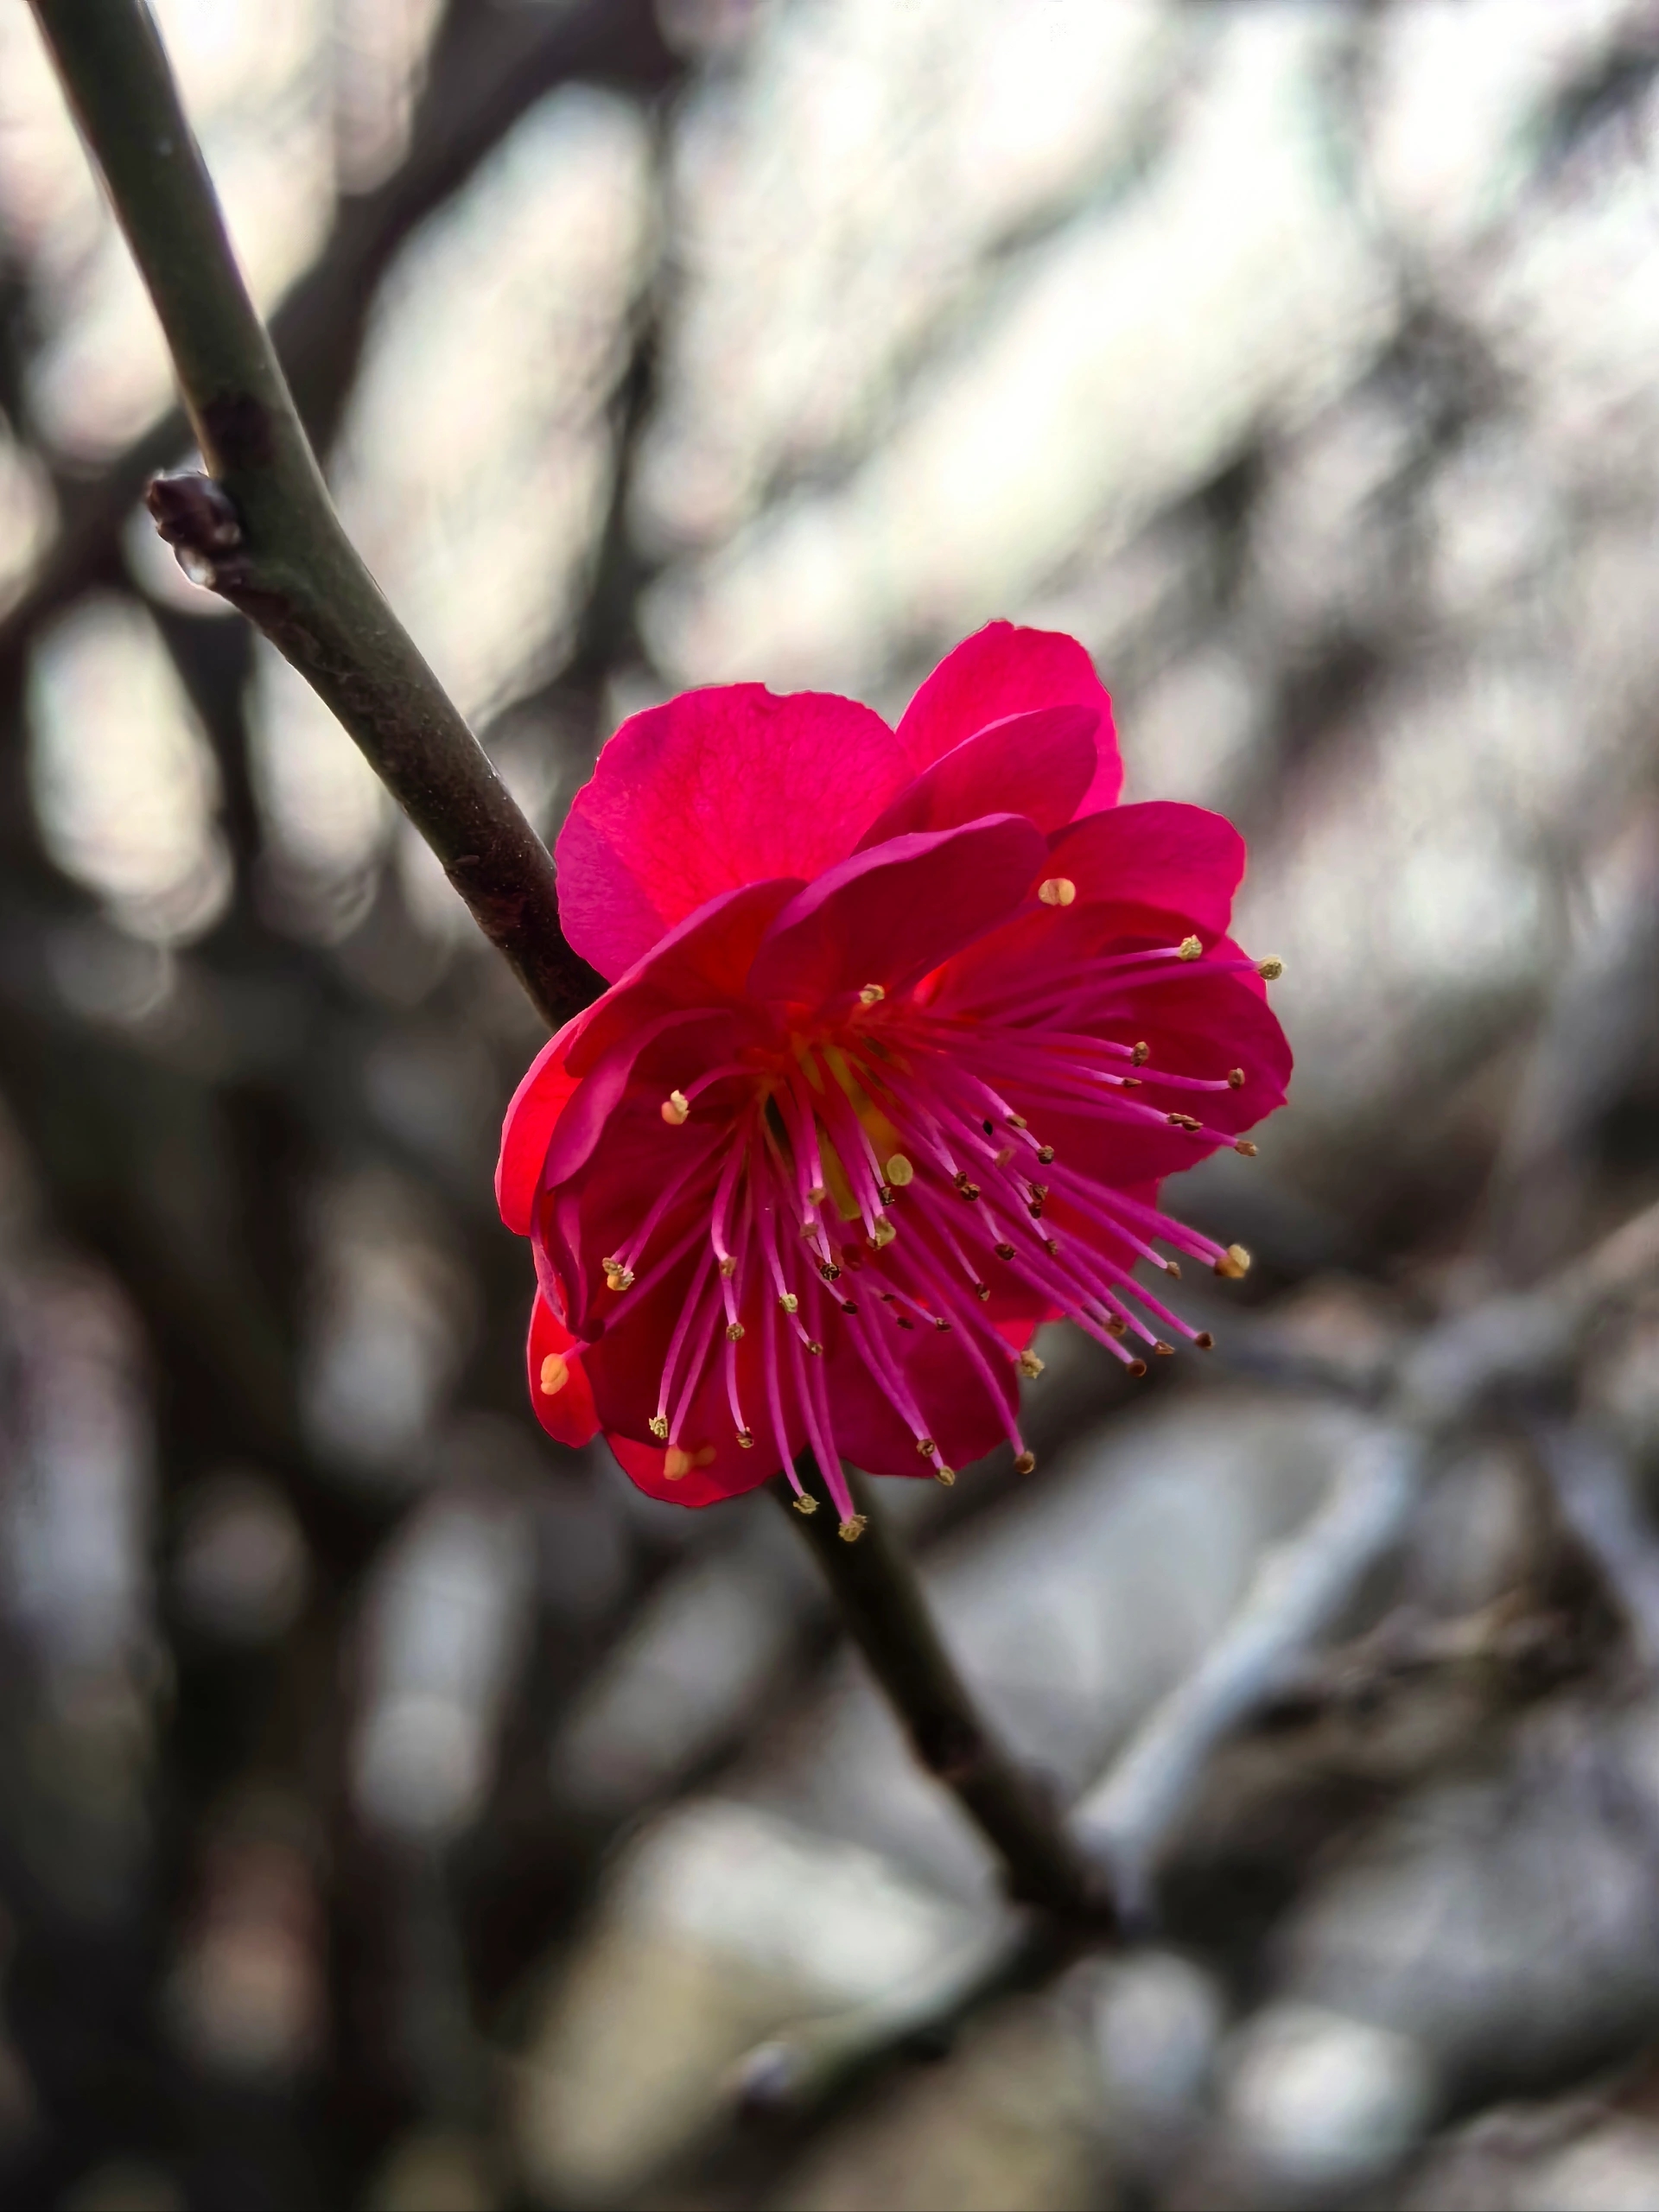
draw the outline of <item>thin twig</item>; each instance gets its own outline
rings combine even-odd
[[[942,2023],[953,2031],[968,2013],[993,1997],[1049,1980],[1078,1948],[1076,1930],[1046,1915],[1020,1926],[998,1925],[980,1930],[977,1937],[923,1973],[865,2004],[786,2024],[745,2054],[732,2074],[732,2088],[742,2112],[752,2116],[806,2113],[845,2090],[888,2056],[905,2048],[937,2046]]]
[[[999,1854],[1014,1898],[1108,1929],[1113,1916],[1108,1886],[1068,1835],[1061,1810],[1017,1764],[988,1727],[940,1638],[914,1568],[863,1483],[849,1474],[864,1529],[855,1542],[842,1541],[832,1511],[794,1515],[820,1562],[849,1631],[906,1729],[917,1759],[953,1795]],[[790,1506],[792,1496],[780,1478],[771,1486],[781,1503]]]
[[[715,2122],[780,2121],[800,2131],[813,2126],[897,2058],[942,2057],[973,2016],[1007,1998],[1046,1987],[1096,1941],[1084,1924],[1044,1915],[988,1931],[982,1942],[955,1951],[947,1960],[868,2004],[785,2024],[744,2054],[727,2075],[728,2103]]]
[[[151,490],[151,512],[191,572],[250,617],[325,700],[438,857],[454,887],[550,1022],[558,1024],[594,994],[599,981],[569,950],[560,929],[551,860],[461,716],[390,608],[339,522],[271,344],[238,270],[213,188],[153,24],[141,0],[30,0],[160,320],[210,478],[160,479]]]
[[[1641,1667],[1649,1674],[1659,1667],[1659,1541],[1638,1508],[1628,1468],[1622,1455],[1606,1436],[1587,1424],[1540,1421],[1531,1425],[1532,1440],[1559,1506],[1563,1522],[1592,1558],[1624,1619]]]

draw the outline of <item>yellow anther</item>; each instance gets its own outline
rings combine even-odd
[[[794,1294],[785,1291],[779,1295],[778,1302],[780,1307],[785,1313],[793,1314],[798,1310],[799,1300],[798,1296]]]
[[[1046,879],[1039,886],[1037,895],[1041,902],[1052,907],[1067,907],[1076,900],[1077,888],[1074,880],[1062,877]]]
[[[1054,1147],[1046,1145],[1039,1147],[1036,1155],[1039,1164],[1046,1165],[1051,1164],[1055,1156]]]
[[[619,1262],[604,1262],[604,1270],[607,1287],[614,1293],[623,1292],[631,1287],[636,1279],[633,1272]]]
[[[716,1456],[713,1445],[705,1445],[693,1452],[680,1447],[671,1447],[666,1455],[664,1469],[664,1478],[673,1482],[682,1479],[687,1472],[709,1466]]]
[[[1248,1273],[1251,1264],[1251,1254],[1241,1245],[1234,1244],[1230,1246],[1221,1258],[1214,1262],[1214,1270],[1217,1275],[1229,1280],[1240,1280]]]
[[[1149,1058],[1150,1047],[1146,1042],[1141,1040],[1133,1046],[1130,1056],[1132,1064],[1137,1066],[1145,1065]]]
[[[660,1111],[662,1119],[669,1126],[681,1126],[687,1121],[690,1109],[689,1103],[683,1093],[675,1089],[661,1104]]]
[[[880,1002],[885,999],[886,994],[884,988],[877,983],[870,983],[861,988],[859,993],[860,1002],[864,1006],[870,1007]]]
[[[868,1524],[867,1516],[861,1514],[855,1514],[840,1522],[838,1532],[842,1541],[849,1542],[855,1541],[862,1534]]]
[[[894,1240],[897,1233],[894,1224],[884,1216],[877,1216],[869,1234],[868,1242],[877,1250],[881,1249]]]
[[[721,1278],[727,1280],[732,1279],[736,1274],[738,1262],[735,1255],[728,1254],[721,1258],[719,1264],[719,1273]]]
[[[931,1458],[936,1454],[937,1446],[932,1438],[922,1437],[916,1440],[916,1449],[922,1457]]]
[[[1007,1125],[1014,1128],[1023,1129],[1028,1126],[1027,1119],[1016,1113],[1010,1113],[1007,1117]]]
[[[886,1180],[896,1188],[904,1188],[912,1182],[915,1172],[912,1161],[901,1154],[895,1154],[887,1160],[886,1169]]]
[[[1046,1363],[1041,1357],[1030,1349],[1026,1349],[1018,1355],[1017,1363],[1021,1374],[1029,1378],[1034,1379],[1044,1371]]]
[[[543,1359],[539,1373],[539,1384],[542,1394],[550,1396],[555,1395],[567,1385],[569,1375],[569,1363],[561,1354],[550,1353]]]
[[[658,1441],[665,1440],[668,1433],[669,1423],[666,1416],[659,1414],[650,1417],[648,1427],[652,1436]]]
[[[752,1432],[747,1428],[741,1428],[735,1431],[736,1440],[740,1447],[745,1449],[753,1448],[754,1440]]]
[[[817,1501],[809,1495],[802,1494],[797,1496],[792,1501],[794,1509],[804,1515],[810,1516],[818,1510]]]
[[[816,1207],[822,1205],[828,1196],[827,1189],[822,1185],[815,1185],[810,1188],[806,1195],[808,1205]]]
[[[1227,1079],[1230,1087],[1236,1089],[1243,1087],[1246,1079],[1244,1070],[1236,1067],[1229,1071]]]
[[[1109,1334],[1120,1338],[1126,1334],[1127,1325],[1122,1317],[1114,1314],[1106,1317],[1103,1325]]]
[[[1027,1450],[1020,1452],[1014,1461],[1014,1472],[1022,1475],[1028,1475],[1033,1471],[1036,1465],[1036,1457],[1033,1452]]]
[[[1258,1148],[1255,1143],[1249,1140],[1241,1138],[1235,1141],[1233,1148],[1236,1153],[1247,1157],[1257,1157]]]
[[[1271,956],[1256,963],[1256,971],[1262,979],[1271,982],[1278,980],[1285,971],[1285,962],[1278,956]]]
[[[1159,1356],[1173,1356],[1175,1347],[1171,1344],[1160,1340],[1154,1343],[1152,1349]]]
[[[727,1325],[726,1333],[728,1340],[734,1343],[741,1339],[745,1333],[744,1325],[741,1321],[734,1320]]]
[[[1198,1333],[1192,1340],[1196,1348],[1207,1351],[1213,1348],[1215,1341],[1212,1334],[1207,1331]]]
[[[954,1470],[946,1465],[941,1465],[934,1469],[935,1479],[944,1486],[950,1487],[954,1485],[956,1476]]]
[[[815,1340],[810,1340],[804,1348],[810,1355],[822,1357],[823,1351],[823,1347],[821,1342]]]
[[[1148,1372],[1146,1360],[1136,1358],[1128,1363],[1127,1371],[1131,1376],[1138,1378],[1145,1376]]]
[[[1182,1272],[1179,1263],[1172,1259],[1166,1259],[1163,1262],[1164,1270],[1173,1280],[1179,1281],[1182,1279]]]
[[[1015,1247],[1010,1243],[1004,1241],[996,1243],[993,1248],[995,1256],[1006,1262],[1013,1260],[1015,1256]]]
[[[1200,940],[1196,935],[1189,935],[1182,940],[1178,949],[1178,957],[1184,962],[1192,962],[1202,957],[1203,947]]]

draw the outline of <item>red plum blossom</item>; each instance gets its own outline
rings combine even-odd
[[[858,1531],[841,1465],[943,1479],[1006,1440],[1027,1470],[1018,1399],[1039,1324],[1065,1316],[1134,1372],[1195,1331],[1152,1288],[1179,1274],[1179,1253],[1234,1276],[1247,1262],[1159,1211],[1161,1179],[1230,1145],[1284,1100],[1291,1056],[1264,989],[1278,963],[1250,960],[1226,934],[1245,850],[1224,818],[1185,804],[1117,804],[1121,772],[1110,702],[1084,647],[1068,637],[995,622],[955,649],[925,682],[895,728],[851,699],[741,684],[695,690],[629,718],[607,744],[556,843],[561,914],[570,943],[611,984],[540,1052],[509,1106],[497,1180],[503,1219],[532,1243],[537,1281],[528,1341],[531,1397],[543,1427],[573,1446],[602,1428],[624,1470],[651,1496],[699,1506],[751,1489],[784,1468],[814,1455],[849,1536]]]

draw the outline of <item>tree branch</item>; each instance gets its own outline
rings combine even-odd
[[[987,1726],[938,1634],[914,1568],[861,1479],[849,1471],[848,1480],[866,1526],[856,1541],[842,1542],[833,1510],[792,1516],[818,1558],[846,1625],[902,1724],[918,1762],[956,1797],[1003,1861],[1011,1896],[1067,1918],[1096,1923],[1104,1933],[1114,1923],[1109,1887],[1068,1835],[1060,1809],[1016,1764]],[[792,1506],[792,1493],[780,1478],[770,1486],[783,1505]]]
[[[390,608],[340,524],[273,348],[238,271],[214,194],[153,24],[139,0],[32,0],[32,4],[164,330],[195,435],[213,476],[157,480],[151,511],[190,570],[251,618],[325,700],[437,856],[452,884],[549,1021],[557,1027],[601,986],[567,944],[560,929],[551,860],[461,716]]]
[[[343,202],[326,249],[274,312],[270,327],[303,422],[315,444],[326,449],[356,370],[365,329],[381,276],[414,226],[460,188],[514,124],[543,95],[573,78],[606,82],[651,95],[671,83],[682,66],[663,41],[650,0],[581,0],[560,9],[480,7],[476,0],[458,0],[435,44],[406,161],[376,189]],[[60,474],[55,485],[60,528],[32,582],[0,621],[0,664],[45,619],[119,562],[117,535],[152,474],[177,461],[191,437],[183,413],[176,409],[145,429],[94,478]]]
[[[1529,1427],[1535,1449],[1551,1484],[1564,1523],[1591,1557],[1625,1621],[1639,1668],[1649,1676],[1659,1668],[1659,1545],[1647,1516],[1642,1510],[1624,1453],[1592,1424],[1540,1418]]]

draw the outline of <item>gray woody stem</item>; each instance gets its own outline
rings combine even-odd
[[[191,570],[250,618],[324,699],[435,853],[486,936],[503,953],[544,1017],[556,1027],[593,995],[600,982],[566,944],[559,923],[551,859],[460,714],[394,615],[339,522],[269,338],[244,284],[207,174],[152,21],[141,0],[30,0],[162,324],[210,478],[158,479],[149,498],[158,525]]]
[[[801,1467],[821,1510],[804,1518],[804,1532],[829,1581],[844,1624],[899,1717],[919,1763],[953,1794],[1003,1859],[1011,1895],[1071,1920],[1094,1922],[1103,1931],[1111,1924],[1112,1909],[1107,1885],[1071,1841],[1059,1808],[1014,1760],[988,1727],[939,1637],[912,1565],[864,1484],[849,1472],[848,1478],[866,1526],[856,1541],[842,1541],[833,1510],[826,1510],[810,1461]],[[781,1478],[772,1486],[785,1505],[793,1501]]]
[[[149,500],[158,525],[194,572],[250,618],[321,696],[441,861],[450,880],[550,1024],[560,1024],[603,986],[567,945],[559,925],[551,860],[461,715],[390,609],[339,522],[269,339],[240,277],[211,182],[143,0],[30,0],[159,316],[210,477],[157,479]],[[842,1545],[827,1514],[810,1530],[850,1630],[898,1713],[921,1762],[950,1789],[1003,1859],[1014,1892],[1074,1919],[1107,1920],[1109,1909],[1058,1817],[989,1734],[938,1639],[910,1565],[874,1516],[861,1541]]]

